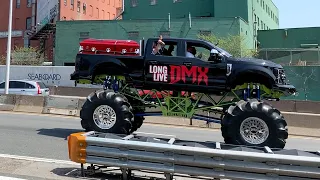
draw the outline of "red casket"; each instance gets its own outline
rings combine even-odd
[[[139,55],[140,46],[138,45],[140,44],[135,41],[131,40],[125,40],[105,39],[96,39],[90,38],[84,40],[80,42],[79,53],[90,54],[104,54],[125,55]]]

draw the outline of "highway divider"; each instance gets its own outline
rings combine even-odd
[[[0,111],[6,111],[21,112],[32,113],[47,114],[62,115],[78,117],[80,116],[80,111],[86,99],[86,97],[52,95],[48,96],[38,96],[18,95],[8,94],[10,95],[0,94]],[[318,114],[310,113],[290,112],[286,112],[282,111],[283,115],[284,115],[289,127],[289,133],[291,134],[309,136],[315,136],[320,137],[320,110]],[[148,123],[170,125],[187,126],[199,127],[212,128],[220,128],[219,124],[208,123],[205,121],[192,120],[183,118],[163,117],[146,117],[145,123]],[[306,109],[304,103],[295,103],[296,109]]]
[[[193,142],[181,140],[174,138],[139,135],[139,133],[134,133],[128,136],[94,132],[83,133],[73,133],[68,138],[69,159],[74,162],[81,164],[81,171],[83,176],[86,176],[83,166],[85,164],[91,164],[92,169],[100,168],[101,172],[106,167],[118,167],[123,171],[122,179],[131,179],[132,170],[157,172],[165,174],[166,180],[172,180],[175,175],[198,179],[201,177],[224,179],[241,179],[245,180],[260,179],[269,180],[274,179],[289,180],[312,180],[319,179],[320,175],[320,156],[319,152],[310,152],[291,149],[272,149],[266,146],[262,148],[235,146],[217,142]]]

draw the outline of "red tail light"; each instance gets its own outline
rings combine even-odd
[[[42,94],[41,91],[39,84],[37,82],[37,86],[38,94]]]

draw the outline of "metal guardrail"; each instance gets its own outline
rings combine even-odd
[[[111,167],[121,167],[124,179],[129,178],[131,174],[131,170],[146,170],[160,172],[164,173],[167,179],[172,179],[174,175],[181,174],[199,178],[201,177],[251,180],[255,179],[272,180],[278,179],[285,180],[296,180],[294,179],[305,180],[320,179],[320,152],[311,152],[295,150],[277,149],[237,146],[229,145],[216,142],[201,142],[183,141],[173,138],[161,138],[139,135],[120,135],[91,132],[87,133],[79,133],[71,134],[68,138],[69,156],[72,161],[81,163],[82,167],[86,163]]]

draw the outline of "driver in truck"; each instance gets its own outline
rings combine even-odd
[[[187,48],[186,57],[189,57],[194,58],[196,53],[196,51],[195,47],[192,46],[188,46]]]

